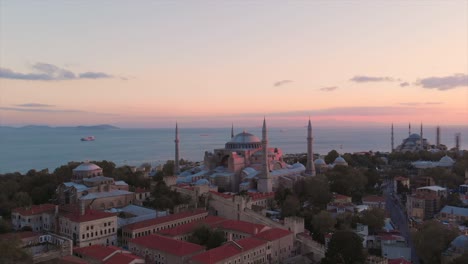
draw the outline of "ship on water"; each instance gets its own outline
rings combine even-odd
[[[81,141],[94,141],[95,139],[95,137],[93,136],[89,136],[81,138]]]

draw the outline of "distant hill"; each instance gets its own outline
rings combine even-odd
[[[27,125],[22,127],[18,127],[0,126],[0,128],[23,129],[82,129],[91,130],[89,129],[96,130],[102,130],[117,129],[121,129],[118,127],[106,124],[101,124],[103,125],[83,126],[69,126],[53,127],[45,125]]]
[[[75,128],[80,129],[96,129],[100,130],[113,129],[119,129],[119,127],[114,126],[105,124],[103,125],[86,126],[78,126]]]

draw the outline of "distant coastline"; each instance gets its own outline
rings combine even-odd
[[[5,126],[0,126],[0,128],[17,129],[94,129],[98,130],[115,129],[120,129],[119,127],[111,125],[105,124],[100,124],[102,125],[82,126],[83,125],[77,126],[58,126],[56,127],[44,125],[28,125],[19,127]]]

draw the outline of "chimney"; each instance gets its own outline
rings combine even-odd
[[[85,202],[84,200],[80,200],[80,215],[84,215],[85,213]]]

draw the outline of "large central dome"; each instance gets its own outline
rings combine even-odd
[[[244,131],[244,132],[240,133],[233,137],[230,141],[226,143],[226,148],[229,149],[252,149],[259,148],[261,147],[261,143],[260,139],[256,136],[250,133],[248,133]]]

